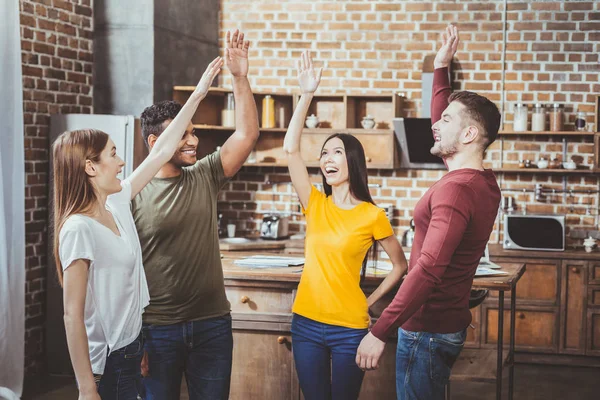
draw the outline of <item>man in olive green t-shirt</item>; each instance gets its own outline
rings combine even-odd
[[[225,294],[217,225],[217,194],[223,184],[239,170],[251,152],[259,135],[257,110],[247,77],[248,67],[248,42],[243,40],[245,36],[236,30],[231,36],[228,31],[225,66],[231,71],[236,108],[236,130],[219,150],[197,161],[196,156],[198,140],[191,122],[175,155],[132,202],[132,210],[142,248],[143,260],[150,293],[150,304],[143,313],[146,356],[141,367],[148,375],[144,378],[145,399],[178,399],[183,374],[185,373],[190,399],[227,399],[229,395],[233,345],[230,306]],[[172,101],[166,101],[146,108],[141,116],[142,132],[145,141],[151,149],[160,134],[176,116],[182,106]]]

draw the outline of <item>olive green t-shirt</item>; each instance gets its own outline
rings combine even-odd
[[[132,210],[141,245],[144,265],[150,293],[150,302],[143,315],[143,321],[150,324],[165,325],[226,315],[230,312],[230,305],[226,297],[220,256],[217,220],[217,195],[219,190],[228,179],[224,175],[219,150],[196,162],[193,166],[184,168],[179,176],[171,178],[155,178],[132,200]]]

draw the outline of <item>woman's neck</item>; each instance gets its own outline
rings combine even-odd
[[[106,202],[108,195],[99,191],[96,191],[97,200],[92,204],[90,206],[84,213],[94,218],[101,218],[107,213],[106,206]]]
[[[357,199],[351,194],[349,185],[348,181],[339,185],[332,186],[332,199],[334,203],[339,206],[353,206],[358,204],[362,202]]]

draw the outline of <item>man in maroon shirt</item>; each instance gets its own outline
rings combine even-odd
[[[449,171],[444,177],[433,185],[420,200],[414,210],[415,234],[408,273],[393,301],[384,311],[369,333],[362,341],[357,353],[357,364],[365,370],[376,369],[387,339],[399,325],[396,370],[397,399],[444,399],[444,386],[449,378],[451,368],[463,347],[471,317],[468,305],[471,286],[480,259],[491,234],[499,206],[501,194],[493,172],[482,167],[485,150],[496,138],[500,124],[500,114],[496,106],[486,98],[471,92],[452,93],[448,76],[448,69],[458,46],[458,32],[455,26],[449,26],[443,36],[443,43],[435,58],[432,109],[432,128],[435,141],[431,153],[444,159]]]

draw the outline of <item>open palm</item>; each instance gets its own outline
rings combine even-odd
[[[226,35],[225,62],[226,67],[229,69],[233,76],[239,77],[243,76],[247,76],[249,67],[248,60],[248,55],[249,41],[244,41],[244,33],[240,32],[236,29],[232,34],[228,31]]]
[[[434,62],[434,68],[448,67],[451,63],[454,56],[457,50],[459,39],[458,31],[457,27],[453,25],[449,25],[446,30],[442,35],[442,45],[435,57]]]
[[[302,93],[314,93],[317,89],[319,85],[321,79],[323,67],[316,70],[314,69],[312,59],[308,51],[304,51],[301,55],[301,58],[298,62],[298,75],[299,85],[301,89]]]
[[[223,65],[223,61],[221,57],[216,57],[208,66],[202,76],[194,92],[203,98],[205,97],[215,78],[219,74],[220,70]]]

